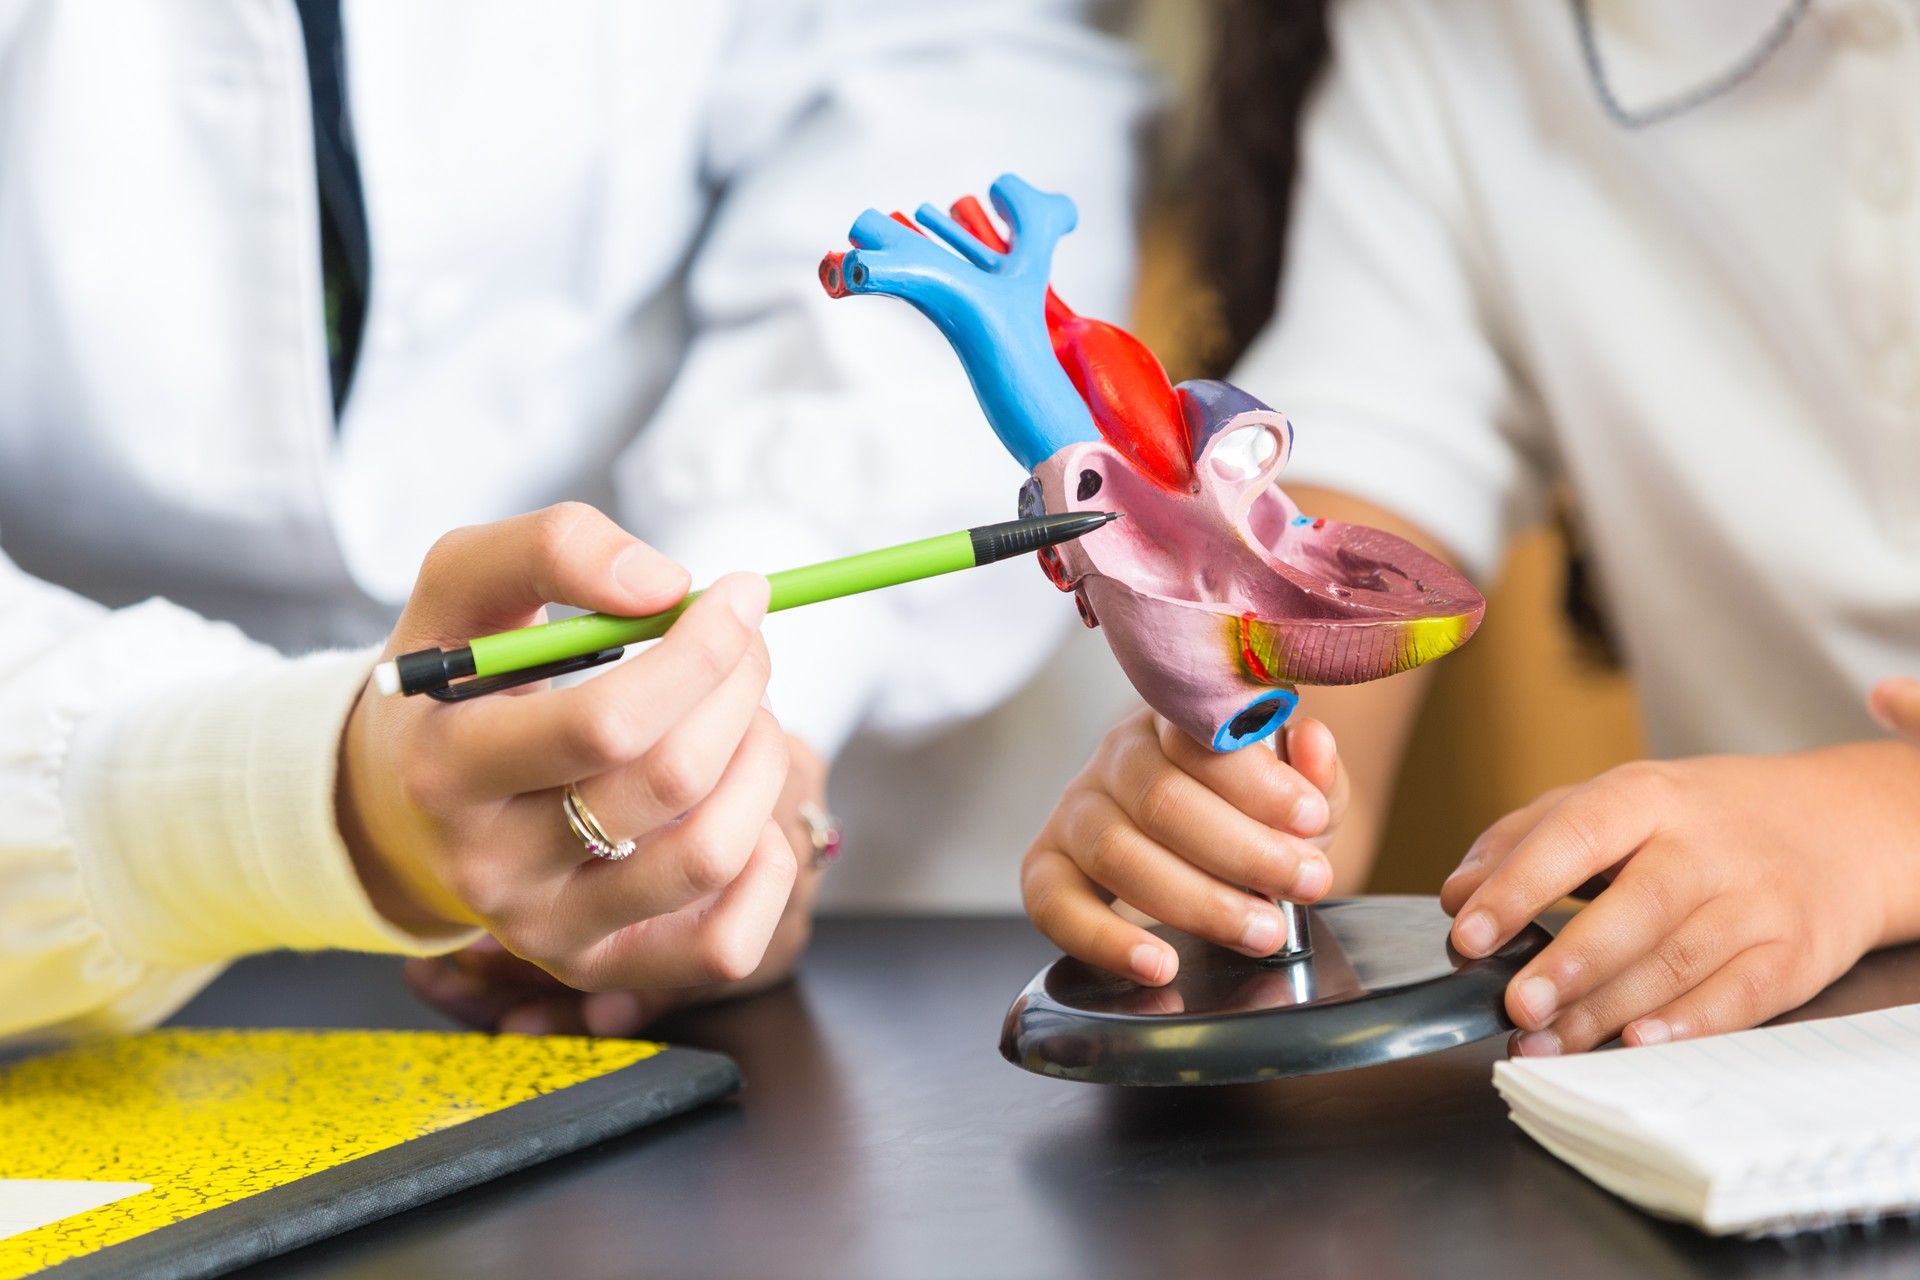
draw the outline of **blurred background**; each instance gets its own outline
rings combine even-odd
[[[1441,662],[1404,766],[1369,892],[1432,892],[1488,823],[1553,787],[1575,782],[1643,753],[1631,682],[1612,662],[1594,624],[1572,625],[1580,605],[1564,520],[1517,538],[1488,596],[1487,620],[1468,646]],[[924,742],[856,739],[834,771],[831,801],[846,834],[846,853],[823,892],[823,910],[844,913],[872,909],[977,912],[1017,910],[1019,860],[1067,780],[1083,765],[1108,728],[1138,703],[1097,632],[1081,630],[1022,694],[994,714]],[[1188,182],[1195,117],[1212,37],[1207,0],[1145,0],[1119,22],[1165,83],[1165,107],[1148,146],[1154,162],[1141,192],[1143,256],[1130,328],[1158,354],[1175,381],[1208,374],[1222,338],[1213,300],[1194,278],[1196,185]],[[1314,691],[1306,689],[1302,708],[1311,715]]]

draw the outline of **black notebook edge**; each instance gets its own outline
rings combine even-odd
[[[657,1054],[628,1066],[321,1171],[32,1274],[66,1280],[137,1276],[152,1280],[203,1280],[270,1258],[647,1125],[737,1092],[743,1083],[735,1063],[720,1054],[670,1046]]]

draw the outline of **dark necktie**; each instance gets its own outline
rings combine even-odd
[[[341,0],[294,0],[301,20],[309,72],[316,169],[320,199],[321,249],[324,278],[326,322],[334,413],[337,424],[351,383],[359,349],[369,293],[371,265],[365,210],[348,107],[345,56],[341,25]]]

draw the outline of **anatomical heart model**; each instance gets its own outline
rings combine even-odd
[[[1189,381],[1173,387],[1151,351],[1114,325],[1074,314],[1048,287],[1053,248],[1076,223],[1074,203],[1007,174],[991,187],[991,201],[1008,228],[1004,238],[971,196],[944,213],[924,204],[914,217],[939,243],[901,216],[867,211],[851,226],[851,252],[827,254],[820,275],[830,295],[886,294],[907,300],[937,325],[958,353],[993,429],[1032,476],[1020,495],[1021,516],[1109,509],[1127,518],[1041,555],[1046,572],[1063,591],[1073,591],[1086,624],[1103,627],[1114,654],[1144,700],[1199,741],[1225,752],[1262,739],[1284,724],[1297,702],[1296,684],[1350,684],[1381,678],[1435,659],[1464,643],[1480,622],[1485,602],[1465,578],[1417,548],[1382,531],[1305,516],[1274,482],[1288,461],[1294,429],[1285,416],[1224,381]]]

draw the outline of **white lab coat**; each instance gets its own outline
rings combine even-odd
[[[956,363],[927,323],[897,304],[826,298],[813,269],[858,212],[977,192],[1004,169],[1078,199],[1082,225],[1062,248],[1056,278],[1078,307],[1117,317],[1128,285],[1130,136],[1146,97],[1138,71],[1069,4],[896,0],[552,4],[349,0],[344,11],[347,70],[374,270],[359,367],[336,429],[328,392],[306,60],[291,0],[0,0],[0,1032],[128,1026],[160,1017],[236,954],[282,945],[431,950],[459,939],[403,935],[367,907],[332,825],[333,755],[340,725],[372,659],[364,647],[292,661],[282,654],[376,642],[390,625],[429,544],[444,531],[574,497],[598,502],[705,580],[729,568],[773,569],[1010,515],[1020,474],[979,417]],[[1068,617],[1037,573],[963,575],[771,620],[775,706],[791,729],[830,752],[859,725],[908,730],[986,709],[1036,669]]]

